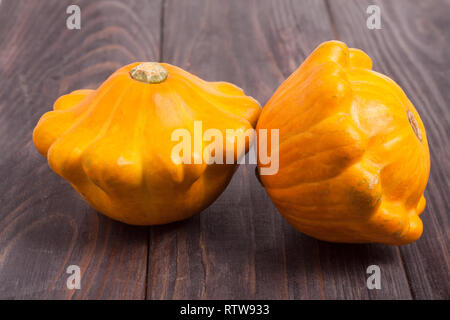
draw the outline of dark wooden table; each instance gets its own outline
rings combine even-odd
[[[197,0],[182,1],[170,0],[146,1],[2,0],[0,9],[0,298],[119,299],[449,299],[449,184],[450,152],[449,138],[450,64],[450,0],[347,1]],[[352,245],[325,243],[300,234],[283,220],[254,176],[254,165],[241,166],[227,189],[213,205],[200,214],[186,221],[158,227],[133,227],[115,222],[97,213],[81,200],[68,184],[49,169],[45,160],[34,148],[30,135],[40,116],[47,111],[58,96],[80,88],[95,88],[120,66],[136,61],[164,61],[180,66],[208,80],[223,80],[235,83],[264,104],[279,85],[320,42],[338,38],[351,46],[363,49],[373,58],[375,70],[385,73],[399,83],[416,106],[426,126],[431,150],[431,173],[426,195],[429,204],[423,214],[424,234],[416,243],[401,247],[377,245]],[[368,4],[378,4],[381,9],[382,30],[369,30],[366,25]],[[73,3],[81,7],[81,30],[68,30],[66,8]],[[381,267],[381,290],[368,290],[366,267],[375,264]],[[79,265],[81,269],[81,290],[69,290],[66,286],[68,265]]]

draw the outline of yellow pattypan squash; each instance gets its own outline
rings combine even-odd
[[[261,129],[279,129],[279,144],[276,149],[279,154],[279,172],[274,175],[261,175],[262,183],[281,214],[299,231],[319,239],[335,242],[359,243],[374,242],[395,245],[411,243],[420,237],[423,229],[419,215],[425,208],[424,192],[430,171],[430,158],[425,128],[414,106],[399,86],[389,78],[372,70],[372,60],[361,50],[348,48],[343,42],[331,41],[319,46],[307,59],[277,90],[264,108],[257,125],[257,132]]]
[[[225,134],[226,129],[251,129],[255,126],[261,109],[257,101],[245,95],[242,90],[231,84],[223,82],[207,82],[175,66],[161,63],[134,63],[117,70],[96,90],[78,90],[59,98],[54,105],[54,110],[43,115],[33,133],[34,143],[40,153],[47,157],[50,167],[59,175],[68,180],[77,192],[96,210],[116,220],[135,225],[150,225],[167,223],[187,218],[201,211],[213,202],[225,189],[238,165],[205,162],[203,153],[207,145],[201,135],[200,148],[194,138],[195,121],[201,121],[202,131],[212,127]],[[188,144],[197,145],[187,157],[193,160],[189,163],[174,157],[173,149],[181,142],[172,136],[177,129],[184,129],[193,136]],[[249,144],[245,144],[237,151],[236,157],[248,151]]]

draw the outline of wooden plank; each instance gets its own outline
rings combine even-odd
[[[45,160],[35,149],[31,141],[31,133],[40,116],[51,108],[53,101],[60,95],[79,88],[95,88],[120,66],[138,60],[157,60],[159,56],[161,2],[126,1],[31,1],[3,0],[0,6],[0,76],[3,80],[0,89],[0,172],[2,178],[0,182],[0,298],[62,299],[97,298],[107,299],[130,298],[145,298],[148,239],[148,230],[144,228],[134,228],[107,219],[88,207],[64,180],[58,177],[49,169]],[[66,25],[66,8],[74,3],[81,7],[81,30],[67,30]],[[66,268],[72,264],[81,266],[81,290],[68,290],[66,286]]]
[[[427,207],[421,217],[424,224],[424,235],[416,243],[400,248],[401,254],[412,290],[415,299],[450,299],[449,266],[449,228],[448,213],[450,209],[448,197],[450,158],[450,146],[449,139],[450,117],[448,102],[450,98],[450,80],[448,76],[450,69],[448,54],[450,47],[450,0],[430,1],[341,1],[330,1],[333,18],[339,38],[352,46],[364,49],[374,60],[374,69],[390,76],[401,86],[418,110],[426,128],[431,154],[431,173],[426,193]],[[369,4],[377,4],[381,10],[382,30],[369,30],[366,26],[366,9]]]
[[[344,245],[324,243],[300,234],[283,220],[254,176],[254,166],[246,165],[239,169],[228,188],[214,204],[202,213],[184,222],[153,228],[151,232],[148,298],[153,299],[258,299],[291,299],[324,298],[339,299],[362,298],[411,298],[410,291],[397,248],[374,245]],[[319,43],[334,38],[325,3],[320,1],[196,1],[165,1],[163,60],[180,66],[208,80],[223,80],[235,83],[264,104],[277,87]],[[373,292],[366,289],[366,268],[374,263],[382,266],[384,289]]]

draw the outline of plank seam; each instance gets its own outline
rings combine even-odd
[[[164,40],[165,10],[166,0],[161,0],[160,21],[160,35],[159,42],[158,59],[159,63],[163,61],[163,50]],[[151,236],[152,228],[147,226],[147,253],[146,270],[145,281],[144,300],[148,299],[149,276],[150,268],[151,246]]]
[[[333,35],[336,40],[339,39],[339,38],[336,25],[332,12],[331,6],[329,0],[324,0],[325,5],[328,16],[329,16],[330,24],[332,28]]]
[[[400,258],[402,269],[405,275],[409,288],[410,293],[412,300],[417,300],[416,295],[413,289],[411,284],[411,280],[408,273],[408,268],[407,270],[405,262],[402,252],[399,247],[397,247],[398,253]]]
[[[165,16],[165,7],[167,2],[164,0],[162,0],[161,3],[161,9],[160,28],[160,40],[159,57],[159,61],[163,62],[163,54],[164,38],[164,34]]]

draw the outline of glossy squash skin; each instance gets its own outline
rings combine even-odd
[[[255,127],[261,108],[257,101],[245,95],[241,89],[229,83],[221,82],[207,82],[175,66],[160,63],[169,75],[162,82],[146,83],[132,78],[131,72],[142,63],[134,63],[117,70],[96,90],[78,90],[59,98],[54,105],[54,110],[43,115],[33,133],[34,144],[41,154],[48,158],[49,165],[60,176],[68,180],[77,192],[96,210],[116,220],[135,225],[150,225],[167,223],[187,218],[199,212],[211,204],[225,189],[237,167],[237,164],[209,164],[194,148],[194,121],[202,121],[203,132],[210,128],[219,129],[225,137],[225,129],[246,129]],[[191,163],[185,163],[173,158],[172,150],[181,140],[173,140],[172,133],[178,129],[187,129],[192,136]],[[248,151],[248,144],[236,152],[242,154]],[[201,147],[202,152],[210,142],[202,140]]]
[[[264,108],[256,129],[279,129],[279,172],[274,175],[262,175],[261,180],[280,213],[298,230],[315,238],[331,242],[362,243],[374,242],[393,245],[409,244],[421,237],[423,226],[419,216],[425,208],[424,192],[430,171],[430,157],[425,129],[417,111],[400,87],[388,77],[373,71],[371,59],[361,50],[348,48],[343,42],[333,41],[321,44],[307,59],[277,90]]]

